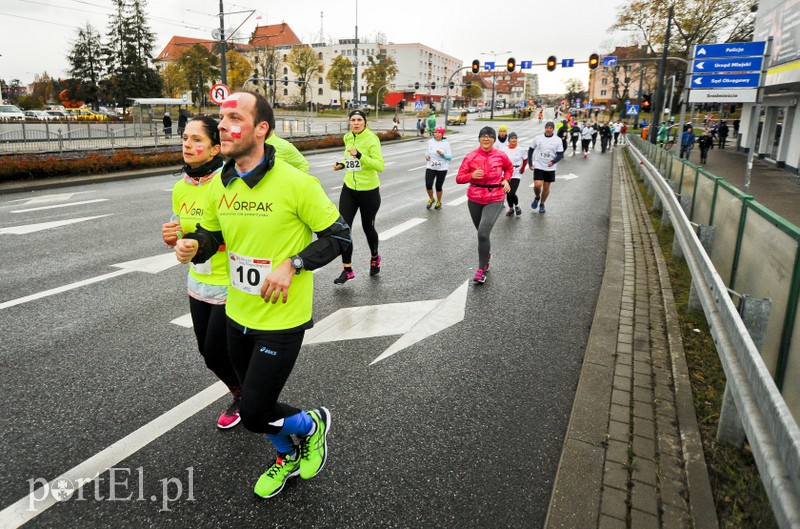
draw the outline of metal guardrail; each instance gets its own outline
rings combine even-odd
[[[173,133],[168,137],[164,135],[161,125],[156,123],[145,124],[117,123],[65,122],[63,123],[23,123],[0,125],[0,154],[28,154],[125,148],[179,146],[182,142],[174,126]],[[275,129],[279,136],[289,139],[329,135],[344,135],[349,128],[347,121],[339,116],[335,120],[313,119],[301,117],[276,118]],[[369,127],[373,130],[391,130],[395,125],[389,121],[376,126],[378,122],[372,122]],[[398,127],[402,131],[413,130],[413,123],[408,127],[407,119],[402,119]]]
[[[771,503],[777,521],[782,528],[800,528],[800,429],[769,372],[731,299],[726,286],[703,247],[673,189],[656,167],[665,157],[635,137],[628,148],[639,162],[643,178],[647,178],[674,226],[675,234],[692,275],[694,285],[710,327],[738,414],[748,439],[764,486]],[[654,164],[643,152],[649,149],[656,159]]]

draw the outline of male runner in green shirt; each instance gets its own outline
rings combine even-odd
[[[306,411],[278,401],[279,395],[291,372],[300,350],[305,330],[312,326],[313,270],[330,262],[351,245],[350,230],[316,179],[275,157],[275,148],[264,141],[274,126],[274,115],[265,98],[259,94],[241,92],[232,94],[221,104],[219,128],[223,155],[229,158],[219,177],[212,182],[202,220],[195,232],[178,241],[176,254],[180,262],[203,262],[225,245],[229,260],[230,282],[226,307],[229,349],[232,361],[242,384],[241,416],[243,425],[249,430],[265,434],[277,450],[278,458],[256,482],[254,492],[261,497],[272,497],[280,492],[288,479],[297,475],[308,480],[321,470],[327,458],[327,434],[331,426],[331,413],[324,407]],[[317,234],[317,240],[312,243],[312,232]]]

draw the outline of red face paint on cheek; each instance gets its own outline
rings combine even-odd
[[[197,145],[196,147],[195,145],[195,150],[196,154],[200,155],[201,154],[204,152],[205,148],[203,145]]]
[[[231,127],[231,137],[235,139],[241,139],[242,135],[241,130],[242,129],[238,126],[235,125]]]

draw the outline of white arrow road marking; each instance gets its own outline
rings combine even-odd
[[[55,228],[68,225],[104,217],[111,216],[110,215],[103,215],[88,217],[64,220],[33,224],[17,226],[5,228],[0,228],[0,234],[7,234],[22,235]]]
[[[445,204],[443,205],[448,206],[458,206],[467,202],[468,198],[466,194],[461,197]]]
[[[38,211],[42,210],[59,208],[87,204],[108,201],[108,199],[96,199],[92,200],[61,204],[31,208],[19,210],[12,210],[11,213],[20,213]]]
[[[171,323],[187,328],[193,328],[193,322],[191,316],[191,312],[174,319],[169,323]]]
[[[459,322],[464,319],[468,280],[445,299],[356,307],[341,309],[317,323],[306,335],[304,342],[308,344],[402,334],[400,338],[369,365],[374,364],[426,338]]]
[[[50,482],[51,486],[61,480],[68,480],[75,486],[73,494],[121,461],[129,457],[153,441],[180,424],[228,393],[228,389],[221,381],[212,385],[126,436],[90,458],[65,472]],[[56,501],[53,494],[46,494],[42,500],[40,488],[0,511],[0,527],[18,527],[26,523],[54,505]]]
[[[168,253],[159,255],[130,261],[111,265],[112,267],[119,268],[133,272],[141,272],[155,274],[168,269],[179,264],[174,253]]]
[[[385,241],[426,221],[428,219],[420,218],[413,218],[401,224],[383,232],[379,234],[379,241]]]
[[[83,192],[67,193],[63,193],[39,196],[30,198],[25,200],[25,205],[45,204],[54,202],[63,201],[71,199],[74,195],[79,194],[93,193],[96,191],[85,191]]]
[[[134,272],[142,272],[154,274],[179,264],[174,253],[170,253],[161,255],[117,264],[111,266],[122,269],[117,271],[98,276],[20,298],[15,299],[0,303],[0,310],[47,297],[108,279]]]
[[[556,176],[557,179],[565,180],[569,180],[574,179],[579,177],[580,176],[572,173],[568,173],[570,174]]]

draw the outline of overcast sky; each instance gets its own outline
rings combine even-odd
[[[542,64],[551,53],[561,59],[587,60],[590,53],[612,51],[614,45],[628,44],[625,34],[611,34],[608,29],[615,21],[618,9],[626,0],[572,0],[568,2],[491,2],[475,0],[443,0],[424,2],[388,2],[380,0],[314,0],[288,1],[224,0],[227,26],[233,29],[243,23],[236,36],[248,37],[256,25],[287,22],[303,42],[315,41],[321,30],[327,39],[353,38],[357,22],[360,39],[383,32],[390,43],[421,43],[462,60],[465,66],[477,58],[483,62],[492,59],[487,52],[496,52],[498,65],[504,64],[507,56]],[[109,15],[112,11],[111,0],[3,0],[0,4],[3,31],[0,43],[0,77],[8,82],[16,77],[24,85],[33,81],[35,75],[46,72],[52,77],[68,76],[69,65],[66,57],[75,39],[78,28],[89,22],[104,36],[107,31]],[[150,15],[150,28],[157,35],[154,56],[174,35],[209,39],[212,30],[219,25],[219,0],[149,0],[147,9]],[[564,92],[563,80],[573,77],[588,81],[587,65],[547,72],[544,67],[536,67],[529,72],[539,74],[541,93]],[[405,6],[399,12],[394,4]],[[248,19],[248,10],[256,10]]]

